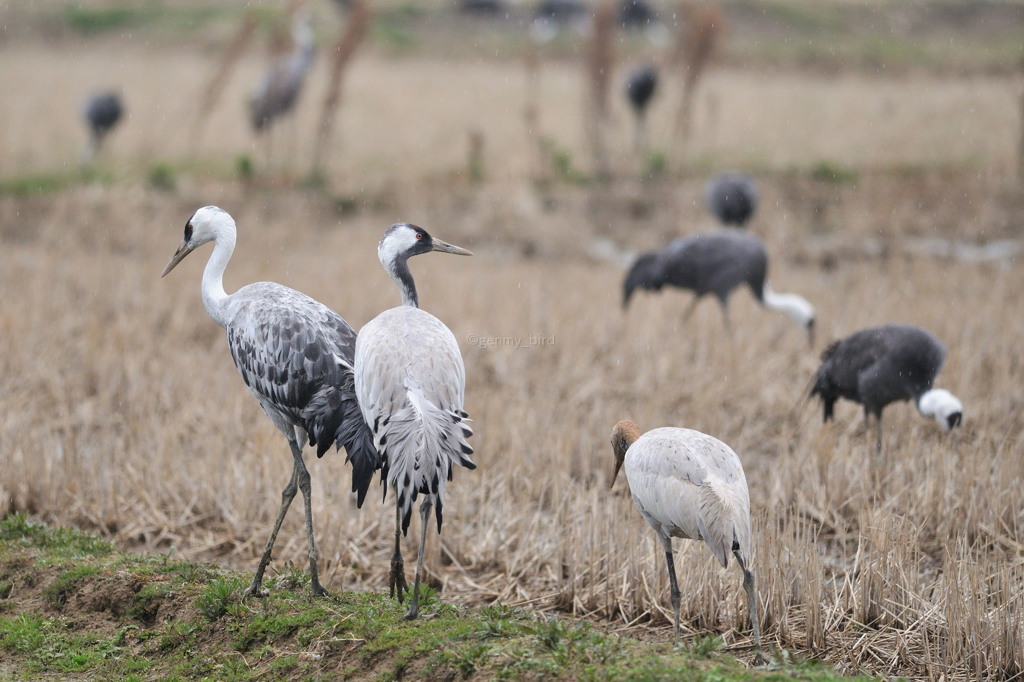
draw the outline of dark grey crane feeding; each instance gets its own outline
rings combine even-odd
[[[750,177],[740,173],[729,173],[712,178],[705,186],[705,199],[709,209],[721,223],[728,226],[745,227],[746,223],[751,219],[757,207],[758,195],[755,184]]]
[[[866,420],[873,414],[877,427],[877,451],[882,449],[881,413],[889,403],[912,399],[922,416],[934,418],[947,432],[962,422],[962,403],[947,390],[933,388],[934,381],[944,362],[947,349],[934,335],[917,326],[902,324],[888,324],[864,329],[830,345],[825,351],[811,391],[811,396],[820,396],[824,406],[823,421],[833,419],[833,404],[842,397],[863,405]]]
[[[714,294],[720,303],[726,327],[731,328],[727,306],[728,298],[735,288],[746,283],[758,301],[768,308],[782,313],[808,332],[810,342],[813,347],[815,315],[814,307],[804,298],[795,294],[773,292],[766,279],[768,264],[766,249],[761,241],[752,235],[734,230],[693,235],[676,239],[666,248],[641,254],[634,262],[627,274],[623,286],[623,307],[627,307],[633,293],[637,288],[658,291],[664,286],[669,285],[693,291],[696,295],[684,314],[684,321],[689,318],[701,298],[707,294]]]
[[[319,582],[312,522],[310,477],[301,452],[307,441],[315,447],[319,458],[333,445],[344,446],[353,468],[352,491],[357,493],[357,504],[361,506],[372,478],[380,466],[371,431],[363,420],[356,399],[353,370],[356,333],[336,312],[304,294],[273,282],[257,282],[228,295],[223,288],[223,274],[236,244],[236,224],[229,214],[217,207],[208,206],[197,210],[186,225],[182,242],[162,272],[163,277],[196,248],[212,240],[215,246],[202,276],[202,299],[211,318],[225,329],[232,358],[243,379],[275,426],[286,436],[293,459],[293,468],[274,525],[247,595],[261,596],[261,584],[280,526],[297,490],[303,493],[312,591],[316,597],[328,594]]]
[[[391,562],[390,590],[401,602],[406,586],[400,539],[408,530],[413,505],[419,494],[424,496],[420,507],[421,531],[412,601],[406,619],[418,617],[419,593],[429,517],[433,506],[439,534],[441,530],[445,483],[451,480],[455,463],[468,469],[477,468],[469,456],[474,452],[467,440],[472,434],[464,408],[465,370],[460,350],[454,335],[439,319],[420,309],[413,278],[407,262],[411,256],[435,251],[472,256],[469,251],[434,238],[421,227],[399,222],[386,231],[378,246],[378,256],[385,270],[402,293],[402,305],[385,311],[366,324],[357,337],[355,357],[355,389],[364,420],[370,427],[383,464],[382,482],[395,490],[396,504],[395,547]]]
[[[115,92],[102,92],[94,94],[88,98],[83,107],[82,112],[83,117],[89,128],[90,138],[85,149],[83,156],[85,162],[89,162],[94,157],[103,141],[109,133],[121,120],[124,115],[125,107],[119,94]]]
[[[635,133],[634,144],[636,151],[641,151],[646,143],[646,114],[648,106],[657,90],[658,80],[658,69],[653,65],[644,65],[634,69],[629,75],[626,85],[626,95],[633,109],[635,117]]]
[[[275,121],[293,110],[313,60],[315,49],[312,31],[306,20],[296,20],[293,29],[294,48],[292,52],[275,60],[263,80],[252,93],[249,101],[251,123],[257,134],[268,127]]]

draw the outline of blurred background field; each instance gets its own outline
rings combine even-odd
[[[254,568],[289,468],[286,445],[239,380],[220,329],[207,317],[199,296],[201,254],[158,278],[194,209],[217,203],[239,222],[239,245],[225,277],[228,291],[262,278],[293,286],[334,308],[356,328],[400,300],[377,261],[375,245],[388,224],[405,219],[476,253],[471,260],[432,256],[412,261],[422,305],[450,326],[463,348],[478,470],[455,472],[442,536],[430,535],[427,573],[445,601],[477,606],[495,601],[565,612],[662,640],[671,636],[665,559],[620,482],[612,492],[610,432],[617,419],[701,429],[729,443],[742,459],[750,486],[756,573],[766,642],[852,670],[918,679],[1019,678],[1024,672],[1024,420],[1024,323],[1020,301],[1024,187],[1021,180],[1024,6],[1018,2],[723,2],[715,5],[655,3],[668,37],[620,29],[603,49],[608,69],[607,116],[598,125],[603,160],[595,156],[591,33],[564,31],[542,44],[530,37],[534,5],[511,3],[496,16],[467,15],[456,2],[374,2],[367,33],[344,70],[332,137],[313,164],[333,48],[353,16],[334,2],[95,2],[0,5],[0,421],[0,508],[103,532],[125,547]],[[701,196],[708,177],[735,168],[755,177],[761,201],[748,229],[768,245],[772,286],[806,296],[819,311],[816,347],[784,317],[760,309],[746,290],[733,295],[731,336],[711,301],[682,323],[689,292],[642,295],[623,312],[620,285],[631,256],[683,234],[718,229]],[[885,453],[876,457],[858,405],[840,403],[835,424],[821,425],[820,405],[803,399],[825,344],[865,326],[897,321],[919,324],[942,338],[949,352],[938,382],[965,402],[964,427],[947,435],[904,402],[885,412]],[[306,458],[313,477],[315,529],[327,588],[385,590],[393,516],[373,492],[357,511],[342,455]],[[751,657],[739,570],[722,570],[704,546],[677,542],[686,637],[716,633],[742,657]],[[248,122],[247,98],[272,58],[274,38],[288,50],[289,8],[308,13],[317,50],[294,113],[257,137]],[[81,102],[101,87],[120,90],[127,114],[86,166]],[[652,60],[663,68],[642,151],[634,149],[633,116],[622,90],[630,67]],[[287,517],[271,568],[306,562],[300,512]],[[207,117],[200,117],[204,94],[247,20],[253,28]],[[679,35],[714,43],[703,61],[669,59]],[[696,69],[689,134],[675,130],[687,75]],[[715,13],[714,29],[693,30],[707,11]]]

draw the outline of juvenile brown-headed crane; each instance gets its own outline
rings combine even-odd
[[[680,604],[681,596],[674,567],[672,537],[704,541],[724,567],[728,567],[728,553],[733,554],[743,573],[743,587],[746,593],[758,662],[762,660],[754,574],[749,570],[751,529],[748,489],[742,465],[736,453],[726,444],[699,431],[683,428],[661,427],[642,434],[634,421],[622,420],[615,425],[611,437],[615,466],[611,487],[615,482],[620,468],[624,467],[629,488],[635,505],[656,534],[664,549],[669,574],[675,637],[679,637]]]
[[[357,337],[355,355],[355,389],[363,418],[370,427],[382,462],[382,483],[394,489],[396,500],[395,549],[391,560],[390,593],[402,601],[407,588],[400,544],[401,536],[407,533],[413,505],[419,494],[425,496],[420,506],[421,533],[412,599],[406,620],[417,618],[419,611],[419,592],[429,516],[433,506],[438,529],[441,533],[445,482],[451,480],[453,463],[474,470],[476,465],[469,458],[473,451],[466,439],[472,435],[464,408],[465,371],[460,349],[452,332],[436,317],[420,309],[414,281],[407,262],[409,257],[433,251],[472,256],[470,251],[431,237],[423,228],[405,223],[392,224],[378,244],[378,256],[383,266],[402,294],[402,305],[385,311],[366,324]]]
[[[164,277],[194,249],[212,240],[215,245],[202,277],[202,300],[211,318],[225,330],[231,355],[243,380],[274,424],[286,437],[294,460],[291,478],[282,493],[282,502],[254,577],[245,595],[262,596],[261,584],[280,526],[297,490],[301,490],[304,502],[312,592],[315,597],[328,595],[319,581],[312,520],[310,476],[301,452],[308,439],[320,458],[332,445],[345,448],[353,469],[352,489],[360,507],[379,462],[370,431],[361,416],[355,397],[353,368],[356,333],[344,319],[323,304],[291,288],[271,282],[256,282],[227,295],[223,285],[223,275],[236,243],[236,223],[228,213],[213,205],[198,209],[186,223],[183,240],[162,273]]]
[[[963,406],[959,399],[947,390],[933,387],[934,381],[944,362],[946,350],[943,344],[931,333],[917,326],[902,324],[888,324],[864,329],[832,344],[822,353],[822,361],[811,390],[811,396],[819,396],[823,402],[825,423],[833,418],[834,403],[842,397],[863,405],[866,420],[874,414],[877,428],[877,452],[882,450],[882,410],[891,402],[912,399],[921,415],[933,418],[948,432],[962,421]]]

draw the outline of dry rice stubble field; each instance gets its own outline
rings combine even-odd
[[[645,428],[675,423],[722,437],[741,454],[750,484],[755,534],[754,562],[767,641],[774,646],[810,651],[843,667],[912,677],[1019,676],[1023,658],[1024,518],[1018,492],[1024,479],[1021,433],[1022,324],[1014,297],[1023,279],[1014,260],[975,263],[922,255],[915,245],[924,237],[978,240],[1016,236],[1024,202],[1000,172],[951,171],[863,174],[855,186],[826,184],[783,174],[763,180],[763,210],[753,226],[774,253],[771,278],[776,290],[804,293],[819,310],[819,341],[813,352],[787,320],[758,309],[744,290],[732,300],[733,337],[727,336],[715,303],[705,302],[685,326],[679,320],[688,295],[641,296],[626,314],[620,308],[621,268],[593,256],[595,243],[637,250],[710,225],[699,203],[701,178],[642,185],[622,182],[608,191],[557,186],[543,202],[528,181],[500,178],[476,188],[449,179],[422,157],[395,179],[375,167],[366,185],[386,188],[353,216],[338,217],[324,197],[295,190],[188,179],[174,196],[130,184],[77,186],[45,197],[0,199],[2,326],[0,357],[0,503],[56,522],[98,528],[129,546],[252,567],[288,472],[287,449],[231,367],[222,332],[205,316],[198,290],[205,249],[161,281],[158,276],[193,209],[215,201],[236,215],[240,242],[227,274],[228,290],[261,278],[287,283],[333,306],[357,328],[399,298],[374,257],[376,240],[393,219],[410,219],[478,253],[472,260],[435,255],[412,261],[424,307],[448,323],[464,348],[479,470],[455,472],[442,539],[432,535],[427,570],[445,599],[475,605],[497,600],[595,617],[622,626],[666,625],[667,581],[660,551],[621,483],[609,493],[611,424],[632,416]],[[834,425],[821,426],[819,406],[800,402],[826,340],[872,324],[898,320],[922,324],[945,341],[950,353],[939,381],[965,401],[965,428],[948,437],[904,403],[886,410],[885,455],[874,459],[858,408],[843,404]],[[390,507],[373,498],[356,511],[341,454],[311,462],[317,537],[328,586],[383,590],[392,526]],[[731,649],[749,645],[738,571],[722,571],[703,547],[684,542],[678,552],[686,634],[722,633]],[[292,511],[279,539],[274,566],[305,563],[300,513]],[[43,157],[61,154],[41,141]]]

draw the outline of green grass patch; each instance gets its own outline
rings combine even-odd
[[[50,556],[61,559],[88,556],[103,557],[115,551],[111,544],[91,534],[69,529],[53,528],[33,522],[22,514],[12,514],[0,520],[0,542],[23,547],[33,547],[45,551]]]
[[[538,614],[498,604],[475,610],[447,603],[428,588],[421,595],[421,619],[403,621],[408,606],[380,593],[335,591],[335,598],[312,598],[305,572],[292,566],[266,581],[270,594],[260,598],[242,598],[251,576],[188,562],[174,562],[166,555],[124,555],[84,532],[47,528],[16,514],[0,521],[0,586],[8,592],[0,616],[0,655],[5,661],[4,671],[18,678],[255,680],[341,678],[386,680],[411,679],[581,679],[665,680],[838,679],[827,665],[785,659],[775,670],[753,669],[722,651],[723,641],[713,634],[685,645],[651,644],[608,633],[591,622]],[[48,607],[37,613],[40,601]]]
[[[196,606],[200,613],[211,621],[217,621],[226,614],[232,607],[240,602],[244,587],[240,579],[227,579],[215,578],[205,587],[196,602]]]
[[[88,577],[95,576],[99,571],[95,566],[86,564],[74,567],[61,573],[58,578],[49,583],[42,591],[43,596],[47,604],[52,608],[58,610],[62,609],[66,603],[69,595],[75,588],[77,583]]]
[[[810,168],[809,173],[810,177],[820,182],[838,185],[856,185],[859,179],[858,171],[852,168],[846,167],[827,161],[821,161]]]
[[[77,33],[88,36],[94,36],[132,29],[146,29],[174,35],[194,32],[216,20],[223,19],[235,22],[240,21],[244,8],[201,3],[185,4],[158,2],[148,2],[127,6],[109,3],[105,6],[87,6],[80,3],[65,3],[63,9],[63,19],[68,28]]]

